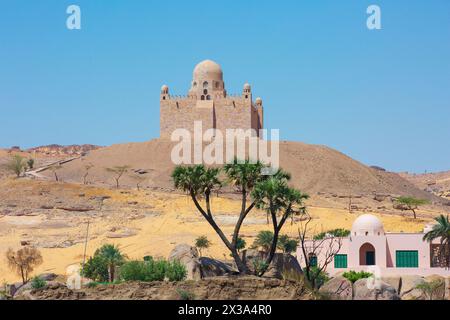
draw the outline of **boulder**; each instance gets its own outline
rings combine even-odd
[[[437,275],[431,275],[426,277],[425,278],[425,282],[429,283],[433,283],[434,287],[434,289],[432,293],[432,300],[444,300],[445,298],[445,289],[446,291],[445,282],[445,278],[441,276]],[[427,298],[430,299],[429,295]]]
[[[236,273],[232,268],[232,267],[219,260],[214,259],[206,257],[202,257],[198,260],[200,261],[202,278],[206,278],[220,276],[230,275]]]
[[[324,294],[332,300],[352,300],[353,296],[353,292],[352,283],[341,275],[339,275],[334,277],[324,284],[319,290],[320,293]]]
[[[32,285],[31,281],[28,282],[24,284],[22,283],[16,283],[12,285],[11,286],[11,295],[13,296],[17,296],[21,295],[26,291],[28,291],[32,289]]]
[[[397,276],[391,275],[393,276],[382,276],[380,280],[386,283],[395,289],[396,289],[396,291],[399,295],[401,288],[401,276]]]
[[[400,300],[399,294],[398,296],[396,289],[381,280],[373,282],[372,278],[363,278],[365,279],[360,279],[355,282],[353,287],[354,293],[354,300]]]
[[[172,261],[177,260],[183,264],[186,268],[187,272],[186,280],[200,280],[202,275],[201,274],[201,265],[199,259],[198,249],[187,244],[179,244],[173,249],[169,255],[169,260]]]
[[[53,273],[45,273],[38,276],[38,277],[45,281],[52,281],[56,279],[57,277],[57,275]]]
[[[297,259],[293,256],[289,254],[275,253],[274,257],[272,261],[264,275],[264,277],[282,279],[287,276],[294,278],[301,277],[303,273]],[[244,262],[248,267],[250,271],[254,272],[254,265],[255,261],[259,260],[263,260],[263,262],[266,257],[266,253],[251,249],[242,251],[242,258]]]
[[[402,276],[401,284],[401,288],[400,295],[402,300],[418,300],[425,299],[421,290],[416,288],[417,286],[425,281],[423,277],[415,275],[406,275]]]

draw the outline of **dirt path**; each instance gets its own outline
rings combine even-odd
[[[51,167],[55,165],[60,165],[68,163],[77,159],[81,158],[83,156],[79,156],[70,158],[56,161],[50,163],[30,171],[25,172],[25,176],[30,177],[32,177],[40,179],[45,179],[47,178],[43,175],[39,174],[39,173],[47,170]]]

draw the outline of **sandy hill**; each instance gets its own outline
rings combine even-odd
[[[450,171],[444,171],[446,172],[441,172],[420,174],[400,173],[400,177],[401,176],[415,185],[419,188],[426,191],[434,193],[434,194],[444,198],[450,199]]]
[[[337,151],[325,146],[313,145],[297,142],[280,142],[280,166],[292,174],[292,184],[296,187],[311,194],[327,194],[335,196],[352,195],[371,195],[375,194],[394,195],[409,195],[441,202],[443,200],[419,188],[397,174],[371,168]],[[174,166],[170,158],[171,151],[174,144],[167,140],[156,139],[146,142],[114,145],[89,152],[86,156],[66,164],[59,171],[59,175],[64,181],[81,183],[87,165],[93,165],[89,172],[88,180],[93,184],[102,185],[111,185],[114,177],[104,169],[108,167],[127,165],[131,167],[131,171],[145,172],[144,176],[149,178],[141,185],[157,189],[168,190],[173,188],[170,176]],[[132,177],[134,173],[130,173],[122,178],[121,182],[122,186],[134,186],[136,182]],[[42,172],[51,179],[52,172]]]

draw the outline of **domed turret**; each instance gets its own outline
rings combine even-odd
[[[365,214],[358,217],[354,222],[352,226],[351,235],[354,236],[379,236],[385,234],[383,225],[381,221],[375,215]]]
[[[161,94],[168,94],[169,92],[169,87],[167,85],[163,85],[161,88]]]
[[[205,60],[196,65],[193,72],[193,79],[190,91],[189,92],[189,96],[193,96],[200,100],[211,100],[216,97],[222,97],[226,96],[225,86],[223,80],[223,74],[222,69],[219,64],[211,60]]]
[[[255,102],[256,106],[262,106],[263,101],[261,101],[263,100],[259,97],[255,99]]]

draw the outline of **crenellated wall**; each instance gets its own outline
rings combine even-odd
[[[211,100],[199,100],[194,96],[177,97],[162,93],[160,103],[160,133],[161,137],[170,138],[173,131],[180,128],[184,128],[193,133],[194,125],[194,121],[202,121],[203,131],[212,128],[221,130],[224,135],[226,129],[254,129],[258,134],[263,125],[262,119],[263,109],[261,105],[257,106],[251,101],[251,95],[246,97],[242,96],[215,97]]]

